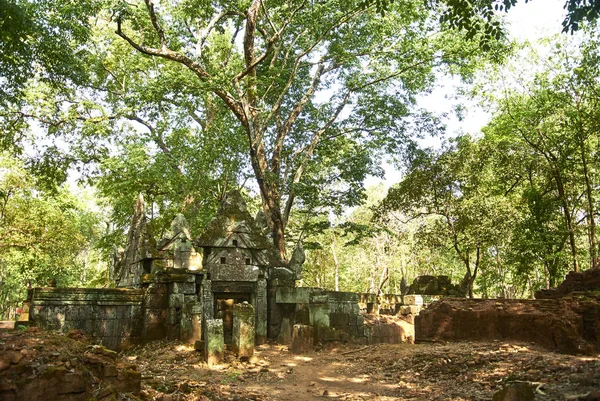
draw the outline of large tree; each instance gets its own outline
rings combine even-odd
[[[336,191],[338,195],[346,193],[346,204],[355,204],[360,198],[360,185],[366,174],[376,172],[378,163],[376,149],[395,150],[407,135],[405,121],[417,93],[428,88],[432,81],[436,67],[447,65],[455,72],[467,73],[479,46],[440,28],[431,12],[417,1],[391,5],[383,17],[359,2],[331,1],[317,3],[256,0],[242,3],[209,2],[200,7],[195,2],[185,1],[172,6],[148,0],[141,4],[122,3],[115,13],[116,33],[139,53],[181,64],[195,75],[196,83],[217,97],[237,119],[246,137],[250,161],[278,256],[282,261],[286,260],[285,228],[293,206],[298,200],[308,202],[320,193],[315,190],[322,184],[345,185],[347,190]]]

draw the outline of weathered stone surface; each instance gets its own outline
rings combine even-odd
[[[407,295],[403,297],[404,303],[406,305],[410,305],[423,306],[424,302],[423,301],[423,297],[420,295]]]
[[[256,324],[256,335],[255,340],[258,345],[266,343],[267,339],[267,317],[268,311],[267,288],[267,282],[264,278],[258,280],[256,284],[256,300],[255,304]]]
[[[581,272],[570,272],[565,279],[557,288],[546,290],[540,290],[535,293],[535,299],[542,299],[559,298],[575,292],[594,292],[600,295],[600,269],[591,269]]]
[[[181,323],[181,340],[190,343],[194,343],[202,338],[202,310],[201,303],[197,301],[192,301],[190,302],[186,302],[182,312]]]
[[[196,286],[195,282],[174,282],[169,284],[169,289],[170,293],[175,294],[184,294],[188,295],[197,293],[196,292]]]
[[[164,264],[163,268],[198,270],[202,268],[202,258],[193,245],[188,224],[184,216],[180,214],[173,220],[170,232],[167,233],[167,237],[160,240],[158,246],[158,255],[163,260]]]
[[[208,319],[206,322],[206,328],[204,337],[205,355],[206,360],[209,365],[214,365],[218,364],[223,360],[224,352],[224,338],[223,319]]]
[[[405,306],[401,306],[399,309],[399,314],[404,315],[408,315],[412,314],[413,315],[418,315],[421,309],[421,307],[420,306],[412,305],[407,305]]]
[[[290,318],[284,316],[281,322],[279,334],[277,337],[277,342],[281,344],[287,344],[291,343],[292,335],[292,330],[293,326],[290,321]]]
[[[294,288],[280,287],[276,289],[276,293],[275,297],[277,303],[305,304],[309,304],[310,300],[311,293],[317,290],[312,288],[306,287],[296,287]]]
[[[302,354],[310,352],[313,350],[313,329],[311,326],[303,325],[294,325],[293,328],[291,345],[290,349],[292,353],[297,354]]]
[[[169,307],[172,308],[182,308],[184,303],[184,294],[170,294],[169,297]]]
[[[255,316],[254,309],[251,304],[245,302],[240,304],[235,304],[233,308],[233,320],[232,343],[233,352],[240,358],[249,358],[254,354],[255,332]]]
[[[259,267],[252,265],[230,264],[207,264],[203,267],[211,272],[211,279],[214,281],[242,281],[257,282],[262,273]]]
[[[115,256],[111,275],[114,279],[118,287],[138,287],[141,283],[141,275],[145,273],[151,273],[149,266],[142,261],[146,260],[151,261],[156,252],[156,246],[153,239],[147,232],[147,225],[145,211],[145,202],[142,194],[140,192],[135,205],[134,213],[127,238],[127,246],[124,251],[122,260],[118,260],[118,256]]]
[[[416,339],[457,341],[468,340],[509,340],[533,342],[548,349],[568,354],[588,354],[600,351],[600,323],[600,301],[593,299],[562,298],[564,299],[532,300],[504,300],[446,299],[438,301],[421,311],[415,320]]]
[[[330,312],[328,304],[309,304],[310,320],[312,326],[314,331],[315,342],[323,341],[324,332],[325,333],[329,330],[330,326]]]
[[[29,324],[38,326],[47,329],[59,330],[65,333],[72,329],[82,330],[104,344],[117,349],[121,349],[139,340],[142,335],[142,328],[141,323],[143,319],[141,306],[144,298],[144,291],[133,289],[89,289],[67,288],[35,288],[28,291],[29,315]]]
[[[300,241],[297,246],[294,250],[291,258],[288,264],[288,268],[293,272],[296,280],[300,280],[302,277],[302,268],[306,258],[302,244]]]
[[[256,222],[248,212],[246,204],[239,191],[233,190],[228,192],[215,217],[209,224],[206,230],[196,241],[197,246],[202,247],[222,247],[223,243],[223,239],[229,238],[232,233],[242,233],[247,235],[246,239],[249,242],[243,247],[252,249],[263,250],[270,248],[270,246]]]

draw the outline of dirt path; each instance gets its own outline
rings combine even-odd
[[[229,355],[229,362],[211,369],[202,363],[177,364],[177,369],[160,367],[156,359],[150,359],[142,353],[140,362],[146,377],[161,377],[172,384],[157,387],[155,379],[146,380],[146,399],[167,400],[159,395],[165,388],[176,389],[169,400],[234,400],[301,401],[334,399],[351,401],[366,400],[384,401],[393,400],[490,400],[495,392],[512,383],[527,382],[536,388],[536,400],[550,400],[579,399],[578,395],[583,395],[600,388],[600,357],[583,357],[551,353],[530,344],[493,343],[420,344],[376,345],[367,347],[339,345],[304,355],[293,355],[282,345],[265,345],[258,347],[254,358],[249,363],[242,363]],[[166,345],[150,352],[160,357],[162,361],[176,355]],[[199,391],[187,395],[180,388],[183,381]],[[192,351],[187,358],[198,357]],[[195,379],[200,383],[193,387]]]
[[[440,344],[381,344],[366,347],[346,344],[331,344],[324,348],[304,355],[294,355],[283,345],[262,345],[257,347],[254,358],[244,363],[228,352],[223,364],[210,367],[203,361],[203,356],[189,345],[171,341],[156,341],[120,354],[110,353],[112,366],[130,372],[129,376],[137,390],[141,373],[141,393],[139,398],[129,390],[110,399],[113,389],[97,400],[164,401],[252,401],[372,400],[376,401],[405,400],[475,401],[492,399],[494,393],[510,384],[523,383],[535,390],[535,399],[539,401],[599,399],[584,397],[589,393],[600,390],[600,356],[577,356],[552,353],[531,344],[491,342],[471,342]],[[84,336],[75,336],[29,330],[14,330],[0,334],[0,378],[9,379],[25,370],[29,372],[25,378],[28,384],[37,374],[39,382],[47,372],[68,372],[74,369],[86,373],[90,385],[99,391],[111,387],[95,369],[96,353]]]
[[[320,400],[327,398],[350,400],[381,400],[396,399],[395,394],[396,386],[383,382],[373,381],[369,374],[355,374],[353,366],[361,360],[356,358],[362,352],[369,352],[367,348],[359,348],[355,351],[342,348],[335,348],[322,352],[305,355],[293,355],[283,348],[275,349],[268,347],[258,351],[257,356],[271,361],[269,367],[269,375],[250,384],[247,388],[256,393],[265,392],[265,384],[269,387],[267,399],[286,401],[297,401]]]

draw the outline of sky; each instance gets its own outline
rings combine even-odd
[[[528,41],[533,44],[540,39],[560,33],[562,29],[562,22],[566,13],[563,8],[565,0],[531,0],[526,4],[523,0],[519,0],[517,5],[504,15],[510,37],[522,42]],[[447,131],[448,135],[455,135],[461,133],[466,133],[477,135],[480,131],[491,119],[491,115],[478,105],[476,101],[471,101],[467,99],[460,99],[468,107],[461,122],[454,115],[446,119]],[[458,79],[445,78],[440,80],[437,87],[430,95],[420,97],[419,105],[435,113],[447,113],[451,115],[452,108],[456,103],[455,96]],[[383,180],[376,177],[369,177],[364,184],[369,187],[383,182],[384,186],[388,187],[398,182],[401,178],[401,173],[389,164],[384,164],[385,176]],[[440,145],[440,138],[427,138],[421,142],[421,146],[436,147]]]

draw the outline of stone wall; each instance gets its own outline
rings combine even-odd
[[[581,272],[570,272],[562,283],[556,288],[539,290],[535,294],[535,299],[542,299],[557,298],[576,293],[586,293],[593,292],[597,295],[600,295],[600,269],[591,269]]]
[[[83,330],[107,347],[113,349],[119,349],[140,341],[143,333],[143,322],[142,303],[145,291],[137,289],[104,289],[70,288],[35,288],[28,291],[29,311],[29,322],[45,329],[58,330],[65,332],[74,329]]]
[[[438,340],[455,341],[476,340],[480,341],[505,340],[532,342],[551,350],[571,354],[587,354],[600,352],[600,297],[568,297],[559,299],[533,300],[515,300],[443,299],[422,310],[415,322],[416,341],[433,341]]]
[[[365,344],[390,343],[398,343],[411,340],[414,336],[412,325],[404,316],[400,316],[405,301],[414,302],[418,299],[422,305],[423,301],[420,296],[408,296],[404,297],[397,295],[379,295],[329,291],[317,288],[287,288],[283,287],[276,289],[274,299],[278,307],[278,317],[281,321],[278,341],[282,343],[290,343],[293,325],[304,325],[313,327],[314,343],[333,341],[354,341]],[[370,318],[384,312],[389,312],[390,317],[403,318],[404,322],[399,319],[376,319]],[[407,313],[418,313],[418,306],[411,305]]]

